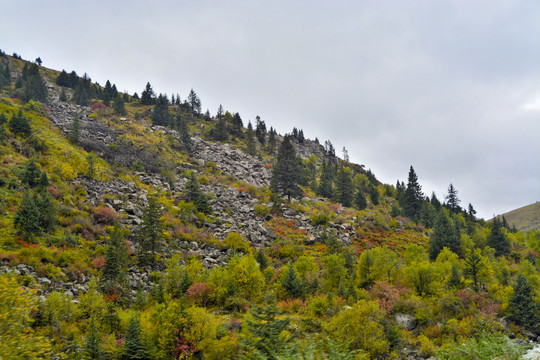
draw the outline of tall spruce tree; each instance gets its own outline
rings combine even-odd
[[[508,319],[518,325],[523,327],[529,331],[538,333],[540,330],[540,317],[539,313],[540,307],[534,296],[534,292],[526,277],[520,273],[517,278],[515,285],[513,287],[514,292],[509,301],[508,308]]]
[[[159,94],[159,95],[155,103],[155,106],[153,110],[151,118],[154,125],[168,126],[170,122],[170,118],[168,110],[169,102],[168,97],[164,94]]]
[[[68,138],[71,142],[75,144],[79,144],[80,141],[81,125],[80,117],[78,113],[75,113],[72,118],[71,126],[69,130],[68,137]]]
[[[193,148],[193,141],[192,141],[188,125],[186,119],[183,118],[179,112],[176,117],[176,121],[179,134],[183,149],[189,154],[192,154]]]
[[[252,318],[246,320],[247,328],[249,335],[242,339],[242,345],[247,348],[259,352],[265,359],[272,360],[282,359],[281,355],[288,354],[291,349],[292,345],[293,336],[286,335],[286,330],[288,329],[290,321],[288,317],[284,318],[280,318],[281,312],[276,304],[275,296],[271,293],[267,293],[264,298],[264,306],[254,304],[250,313]]]
[[[281,283],[287,294],[293,298],[297,298],[301,297],[304,293],[305,287],[303,282],[297,275],[294,266],[292,262],[289,263],[289,268],[286,274]]]
[[[140,243],[139,252],[139,261],[144,265],[153,265],[155,262],[155,258],[156,252],[159,248],[162,237],[162,223],[160,219],[161,215],[161,210],[158,202],[155,196],[150,196],[148,200],[148,204],[143,211],[142,222],[137,233],[137,237]]]
[[[487,245],[494,249],[496,256],[501,256],[510,254],[511,246],[510,242],[506,235],[502,229],[502,223],[497,217],[492,220],[491,225],[491,230],[487,238]]]
[[[321,173],[318,187],[317,192],[320,196],[323,196],[329,198],[333,198],[333,191],[334,171],[334,167],[330,160],[323,159],[321,167]]]
[[[263,120],[261,120],[259,116],[256,116],[256,123],[255,130],[256,136],[261,145],[264,145],[265,143],[267,131],[265,123]]]
[[[184,187],[184,195],[188,201],[193,202],[196,207],[198,211],[208,214],[212,211],[210,204],[208,203],[208,199],[205,193],[201,190],[200,185],[194,172],[190,172],[188,176],[188,180]]]
[[[135,316],[131,318],[129,323],[124,337],[125,341],[124,348],[124,353],[121,360],[149,360],[151,359],[145,350],[141,340],[140,334],[140,330],[139,319]]]
[[[249,120],[248,125],[246,132],[247,153],[253,156],[256,154],[255,133],[252,126],[251,122]]]
[[[29,192],[26,192],[23,196],[23,198],[15,215],[14,220],[14,228],[18,230],[18,234],[20,234],[25,241],[34,241],[34,236],[42,234],[40,214],[39,209],[35,201],[35,197]]]
[[[188,103],[192,112],[196,114],[200,114],[201,112],[201,102],[198,96],[192,88],[188,96]]]
[[[448,188],[448,195],[445,196],[446,203],[448,207],[452,213],[458,213],[461,209],[459,205],[461,201],[457,196],[458,192],[455,188],[452,183],[451,183]]]
[[[359,186],[358,185],[357,190],[355,197],[355,205],[358,210],[362,210],[366,208],[367,206],[367,202],[366,198],[364,194],[361,186]]]
[[[92,316],[90,319],[89,327],[87,331],[87,335],[85,344],[84,348],[84,352],[86,359],[99,360],[104,359],[104,353],[98,330],[96,326],[94,317]]]
[[[343,167],[337,172],[336,183],[336,191],[337,199],[343,206],[350,207],[352,204],[354,192],[354,187],[352,179],[352,171],[348,168]]]
[[[111,233],[105,257],[105,263],[100,280],[102,291],[106,294],[110,295],[123,296],[126,292],[126,280],[124,268],[126,256],[125,255],[125,249],[122,232],[119,226],[116,225]]]
[[[274,193],[279,193],[286,196],[290,203],[291,197],[301,196],[302,192],[298,185],[301,170],[299,167],[299,163],[297,159],[296,152],[291,142],[290,138],[287,134],[280,146],[273,169],[271,181],[271,188]]]
[[[436,217],[432,233],[430,239],[430,245],[429,252],[431,260],[435,260],[444,247],[446,247],[456,254],[460,255],[461,251],[460,247],[461,245],[459,236],[456,232],[444,210],[440,210]]]
[[[155,93],[151,86],[149,82],[147,82],[145,89],[142,91],[140,101],[142,105],[152,105],[155,103],[156,97]]]
[[[423,197],[420,184],[418,182],[418,178],[413,167],[411,166],[409,171],[407,187],[404,193],[404,203],[402,207],[406,216],[410,218],[415,221],[419,219]]]
[[[22,111],[22,107],[20,107],[17,114],[13,114],[8,123],[8,127],[11,132],[17,135],[25,136],[27,137],[31,135],[32,131],[30,123],[28,119],[24,115]]]

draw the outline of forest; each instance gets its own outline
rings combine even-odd
[[[293,128],[289,134],[280,134],[259,117],[246,123],[238,112],[222,108],[203,112],[201,100],[192,88],[185,97],[156,93],[148,81],[140,94],[121,93],[109,80],[103,87],[86,75],[46,69],[39,58],[32,62],[0,52],[0,359],[519,359],[537,341],[540,330],[540,230],[519,231],[503,217],[487,221],[476,217],[474,206],[459,198],[458,184],[449,184],[447,194],[426,193],[413,166],[396,184],[384,184],[365,166],[350,162],[345,147],[340,158],[330,140],[306,139],[302,129]]]

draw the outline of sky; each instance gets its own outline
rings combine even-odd
[[[471,202],[481,218],[488,218],[540,200],[540,15],[540,2],[533,0],[452,0],[264,1],[158,1],[0,0],[0,49],[9,54],[16,52],[28,61],[40,57],[45,67],[87,74],[102,85],[109,79],[120,91],[141,92],[149,81],[156,93],[179,94],[184,100],[192,87],[200,97],[203,109],[215,114],[220,103],[228,111],[240,113],[245,124],[257,116],[284,135],[297,126],[310,139],[330,140],[339,154],[345,146],[351,161],[365,165],[384,183],[407,182],[409,167],[413,166],[426,196],[434,192],[441,201],[452,182],[465,208]]]

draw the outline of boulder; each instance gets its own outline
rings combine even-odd
[[[395,317],[396,322],[403,328],[410,331],[415,329],[417,325],[417,320],[414,316],[406,314],[400,313],[396,313],[394,319]]]

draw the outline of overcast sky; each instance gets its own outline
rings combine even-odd
[[[9,54],[16,52],[29,61],[41,56],[45,67],[89,74],[93,80],[103,84],[109,79],[120,91],[141,92],[148,80],[157,93],[178,94],[184,99],[192,87],[200,96],[203,109],[215,114],[220,103],[227,110],[240,113],[245,123],[258,115],[281,133],[291,132],[293,126],[303,130],[307,138],[331,141],[339,154],[345,146],[352,160],[371,169],[382,182],[395,184],[397,179],[407,182],[408,168],[413,165],[426,195],[434,191],[442,200],[450,183],[456,187],[463,206],[472,203],[481,217],[487,218],[540,200],[540,2],[535,0],[443,1],[380,1],[138,1],[42,1],[0,0],[0,48]]]

